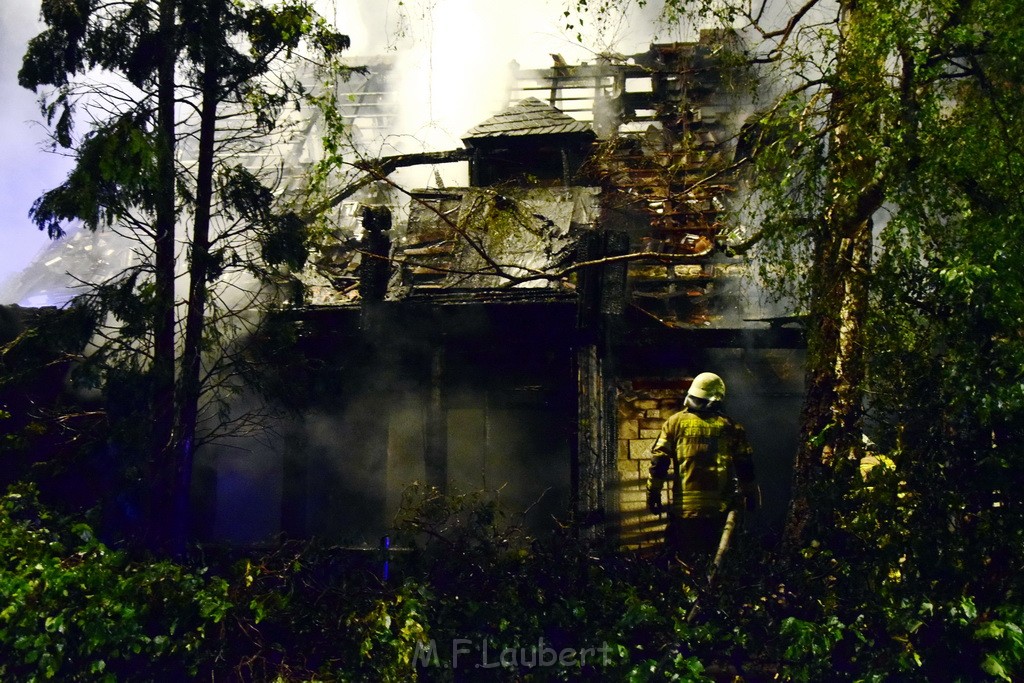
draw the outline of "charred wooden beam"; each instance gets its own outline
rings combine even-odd
[[[444,347],[435,348],[432,355],[428,401],[426,401],[424,464],[427,483],[443,492],[447,491],[448,471],[448,436],[446,407],[444,403]]]
[[[612,323],[624,314],[628,303],[627,284],[628,263],[623,261],[606,264],[602,272],[601,297],[600,310],[607,322]],[[623,232],[610,231],[605,233],[604,257],[624,256],[630,252],[630,244],[629,235]]]
[[[579,272],[577,284],[578,305],[577,318],[577,327],[584,332],[594,330],[597,326],[599,317],[601,293],[600,274],[596,268],[584,268]],[[602,243],[603,239],[602,233],[592,231],[581,234],[577,246],[577,256],[578,262],[585,263],[599,261],[603,255]]]
[[[345,200],[366,186],[385,178],[399,168],[417,165],[452,163],[470,160],[470,150],[462,149],[444,151],[417,153],[387,156],[356,165],[365,174],[326,200],[314,206],[303,215],[305,221],[311,222],[327,211],[339,205]]]
[[[368,332],[375,330],[377,312],[386,295],[390,271],[390,254],[391,242],[388,233],[391,227],[392,218],[390,209],[386,207],[368,207],[363,207],[364,249],[359,269],[359,292],[362,306],[361,327]]]

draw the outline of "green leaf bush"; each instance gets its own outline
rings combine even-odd
[[[15,681],[82,681],[163,680],[196,672],[207,653],[204,645],[207,633],[229,610],[227,582],[167,561],[156,562],[132,560],[125,551],[114,550],[98,541],[89,525],[58,518],[39,505],[34,488],[18,485],[0,499],[0,595],[5,596],[0,610],[0,679]]]
[[[941,566],[920,550],[929,544],[911,533],[927,503],[894,453],[866,471],[849,464],[857,485],[824,487],[821,494],[835,496],[836,525],[793,558],[774,557],[742,533],[711,587],[700,569],[662,556],[625,553],[581,540],[567,528],[542,538],[531,536],[486,494],[444,495],[430,488],[412,489],[396,522],[395,547],[389,554],[286,541],[244,558],[212,548],[185,564],[136,557],[98,542],[89,526],[46,510],[28,485],[12,488],[0,501],[0,680],[135,681],[192,680],[259,681],[534,681],[598,680],[711,682],[716,681],[1015,681],[1024,675],[1024,609],[1014,586],[999,577],[960,574],[958,548],[947,547],[953,566]],[[687,619],[697,598],[702,602],[698,619]]]

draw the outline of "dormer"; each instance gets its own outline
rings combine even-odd
[[[470,153],[470,185],[479,187],[507,183],[520,185],[567,186],[573,185],[596,137],[590,125],[575,119],[547,104],[533,97],[525,99],[474,127],[465,134],[463,141]]]

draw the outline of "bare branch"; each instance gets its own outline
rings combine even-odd
[[[364,187],[382,180],[399,168],[413,165],[450,163],[466,161],[470,158],[469,150],[458,149],[441,152],[429,152],[397,155],[384,157],[371,161],[362,161],[351,164],[356,168],[367,173],[364,177],[350,184],[327,200],[316,205],[304,213],[303,217],[307,222],[311,222],[327,211],[337,206]]]
[[[806,14],[818,4],[819,0],[808,0],[805,4],[798,9],[792,14],[784,27],[774,31],[759,31],[764,39],[768,39],[781,38],[775,49],[779,51],[788,40],[792,33]],[[762,13],[764,8],[762,4]]]

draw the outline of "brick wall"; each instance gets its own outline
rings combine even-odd
[[[630,549],[644,549],[660,545],[664,532],[664,518],[648,513],[646,506],[646,479],[651,457],[650,451],[665,419],[681,408],[689,380],[660,382],[656,384],[640,382],[624,382],[619,385],[617,408],[618,443],[616,492],[617,496],[618,530],[621,546]]]

